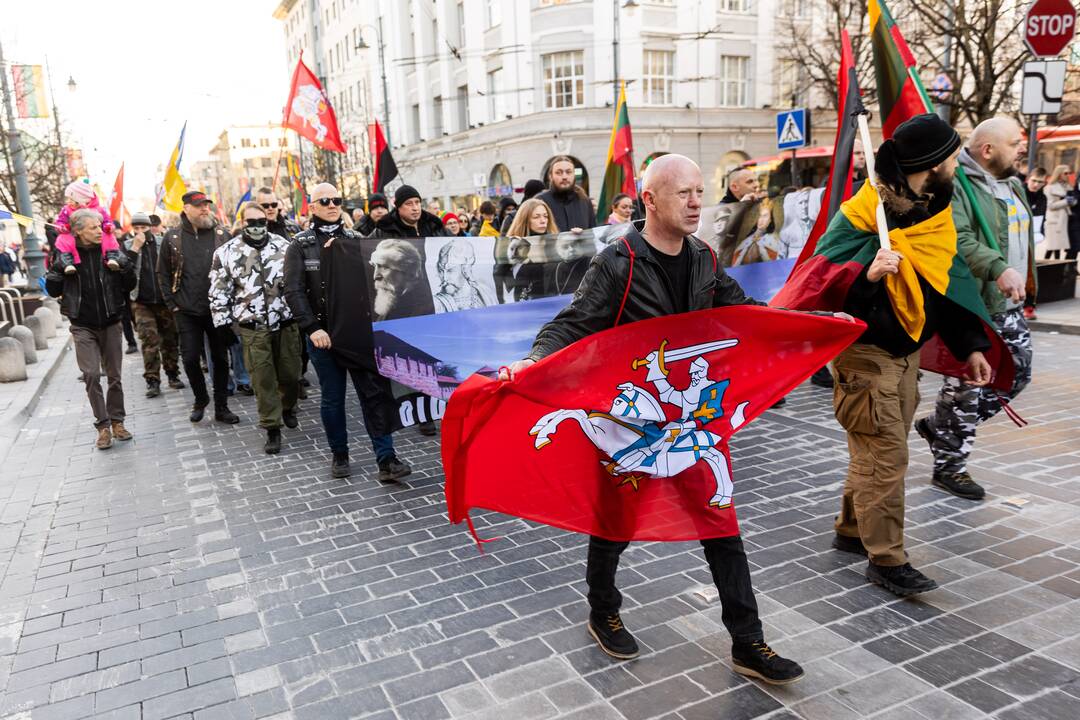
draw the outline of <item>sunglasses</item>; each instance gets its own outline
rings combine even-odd
[[[273,202],[269,203],[260,203],[260,206],[264,209],[274,209],[278,208],[279,204],[278,202]]]
[[[327,207],[331,205],[337,206],[341,206],[343,203],[343,198],[339,197],[334,198],[321,198],[316,201],[323,207]]]
[[[268,223],[267,219],[265,217],[261,218],[251,218],[245,220],[245,225],[249,227],[266,227]]]

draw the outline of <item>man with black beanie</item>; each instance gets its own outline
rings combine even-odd
[[[423,209],[420,194],[413,186],[403,185],[396,190],[394,198],[394,209],[375,223],[374,237],[388,237],[421,238],[443,236],[447,234],[439,217]]]
[[[354,224],[354,231],[366,236],[372,235],[377,225],[389,212],[389,204],[387,198],[381,193],[372,193],[367,200],[367,212],[361,214],[360,218]]]
[[[576,183],[574,162],[570,157],[564,155],[555,157],[550,164],[547,177],[548,189],[536,196],[546,203],[551,210],[556,224],[560,229],[576,232],[596,226],[595,212],[588,196]]]
[[[848,223],[834,222],[819,242],[818,253],[828,253],[828,247],[857,242],[854,232],[875,236],[870,242],[877,243],[876,210],[879,196],[894,243],[904,243],[905,254],[881,247],[848,289],[843,309],[868,323],[865,333],[835,359],[834,407],[837,419],[847,432],[850,460],[833,547],[840,550],[869,556],[866,579],[902,597],[936,589],[937,583],[909,565],[904,548],[904,496],[908,454],[908,437],[919,398],[918,379],[921,346],[938,334],[955,359],[966,364],[966,375],[972,385],[987,385],[992,370],[983,353],[991,347],[978,316],[939,291],[941,274],[947,273],[946,286],[966,284],[974,294],[974,281],[960,257],[949,257],[944,271],[940,266],[950,247],[955,256],[955,230],[949,214],[961,137],[935,114],[923,114],[903,122],[876,155],[877,187],[868,182],[843,208]],[[896,297],[923,305],[898,314]],[[918,292],[905,293],[905,277],[916,280]],[[921,329],[912,334],[911,317],[921,318]]]

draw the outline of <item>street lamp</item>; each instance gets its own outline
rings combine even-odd
[[[69,75],[69,79],[67,83],[67,87],[70,93],[74,93],[77,88],[76,82],[73,77]]]
[[[378,25],[364,24],[359,27],[359,39],[354,49],[358,51],[371,48],[363,38],[362,31],[366,28],[370,28],[375,31],[377,38],[379,59],[384,100],[384,121],[387,146],[392,146],[389,116],[390,110],[388,96],[388,89],[382,28],[382,19],[381,15],[378,19]]]
[[[620,28],[620,7],[630,10],[636,8],[638,4],[637,0],[613,0],[614,25],[613,48],[614,67],[613,80],[613,91],[614,95],[613,102],[614,107],[618,107],[620,73],[619,60]]]

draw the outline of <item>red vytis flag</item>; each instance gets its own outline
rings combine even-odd
[[[507,384],[474,374],[453,393],[444,414],[442,451],[450,522],[469,521],[470,508],[483,508],[613,540],[689,540],[738,534],[727,445],[730,436],[826,363],[860,335],[866,326],[829,317],[753,306],[721,308],[640,321],[592,335],[531,366]]]
[[[301,55],[294,72],[291,89],[285,110],[284,126],[292,129],[319,147],[328,150],[344,153],[346,148],[340,137],[336,117],[330,102],[318,80],[304,64]]]
[[[121,210],[123,206],[123,189],[124,163],[122,163],[115,180],[111,195],[110,202],[109,214],[115,225],[121,228],[122,224]]]

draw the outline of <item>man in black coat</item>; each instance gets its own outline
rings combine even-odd
[[[189,418],[192,423],[201,421],[210,400],[200,362],[204,344],[204,336],[208,340],[212,366],[215,420],[229,424],[239,423],[239,418],[229,410],[227,403],[227,389],[229,370],[229,346],[236,340],[230,328],[214,328],[209,303],[210,273],[214,252],[231,239],[228,231],[216,224],[210,208],[211,202],[203,192],[193,191],[184,194],[181,224],[166,233],[157,264],[158,279],[166,304],[176,317],[180,338],[182,364],[194,394],[194,404]]]
[[[614,241],[593,259],[570,304],[539,331],[529,356],[500,373],[500,379],[513,380],[514,374],[582,338],[622,323],[721,306],[760,303],[749,297],[715,260],[709,248],[693,236],[698,226],[705,185],[698,165],[684,156],[668,154],[653,161],[643,178],[643,196],[648,216],[641,230],[628,223],[622,237]],[[776,685],[800,680],[804,673],[799,664],[778,656],[765,642],[752,587],[748,561],[740,536],[700,540],[723,607],[722,619],[731,636],[733,667],[738,672]],[[620,555],[629,543],[590,537],[586,573],[590,614],[587,629],[605,653],[619,659],[630,659],[638,655],[638,644],[622,623],[619,611],[622,597],[614,583]],[[616,300],[626,293],[626,301],[622,310]]]
[[[392,435],[398,411],[389,380],[378,373],[375,365],[367,283],[369,269],[365,268],[361,253],[361,236],[342,224],[342,196],[332,184],[322,183],[313,189],[311,195],[311,227],[297,235],[285,254],[285,296],[294,318],[307,339],[309,356],[320,381],[322,423],[332,455],[331,474],[339,479],[351,475],[345,397],[349,376],[360,401],[365,426],[372,444],[379,470],[379,481],[391,482],[410,474],[411,468],[396,457]]]
[[[588,196],[575,182],[575,167],[572,159],[567,156],[558,156],[550,163],[547,180],[549,189],[536,196],[547,204],[552,212],[554,221],[560,231],[571,231],[576,232],[596,226],[595,212]]]
[[[135,287],[134,265],[123,255],[118,270],[111,270],[102,261],[100,246],[103,233],[100,214],[93,210],[83,209],[71,214],[70,225],[78,246],[83,249],[81,263],[76,266],[76,273],[63,274],[57,265],[52,266],[46,276],[46,289],[50,296],[60,298],[61,312],[71,320],[71,331],[77,361],[95,419],[94,425],[98,432],[96,447],[103,450],[112,446],[113,440],[129,440],[134,436],[124,427],[125,409],[121,377],[122,363],[122,340],[121,317],[128,293]],[[99,374],[103,368],[108,381],[107,395],[103,393]]]

